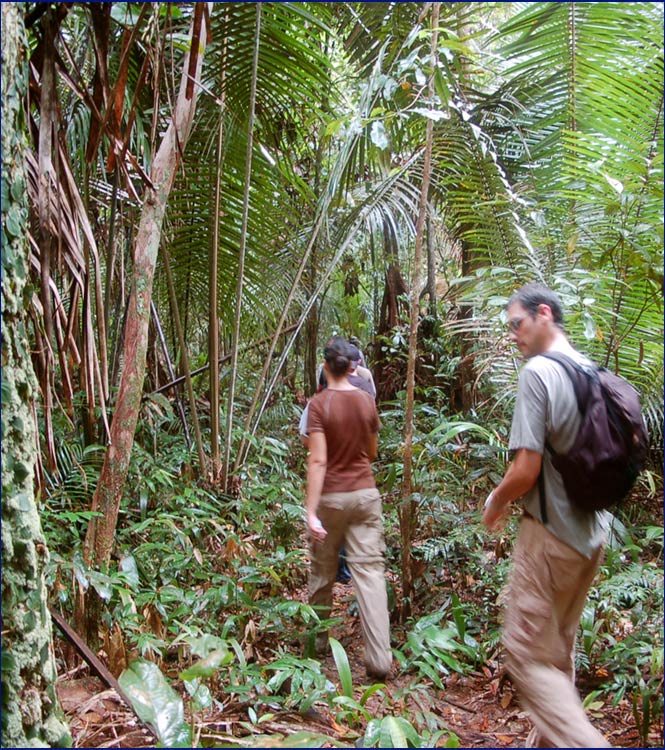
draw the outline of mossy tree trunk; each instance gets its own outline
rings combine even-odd
[[[47,603],[45,572],[48,555],[35,500],[34,475],[37,456],[37,447],[32,402],[37,389],[26,328],[26,301],[28,297],[27,186],[22,102],[27,87],[27,72],[24,60],[25,32],[22,3],[2,3],[2,91],[3,113],[2,142],[2,557],[3,575],[2,598],[2,747],[71,746],[71,738],[59,707],[55,691],[56,670],[52,644],[52,625]]]

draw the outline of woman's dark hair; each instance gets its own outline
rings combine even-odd
[[[563,318],[562,305],[559,296],[547,286],[537,283],[531,283],[522,287],[515,292],[510,299],[507,306],[517,303],[522,305],[532,317],[537,313],[539,305],[544,304],[548,305],[552,311],[553,321],[559,327],[563,328]]]
[[[344,338],[340,336],[334,336],[327,342],[324,352],[324,358],[332,374],[338,376],[345,374],[348,371],[352,355],[348,341]]]

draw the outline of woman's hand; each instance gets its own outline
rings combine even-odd
[[[323,542],[327,536],[327,532],[323,526],[318,516],[307,514],[307,528],[312,537],[317,541]]]

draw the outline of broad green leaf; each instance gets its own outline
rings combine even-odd
[[[408,747],[406,737],[400,725],[394,716],[387,716],[382,720],[381,727],[379,747],[386,748],[404,748]]]
[[[445,430],[444,434],[439,436],[438,443],[441,444],[448,442],[453,438],[464,432],[475,432],[490,441],[494,440],[494,435],[486,429],[480,426],[470,422],[456,422],[452,423],[442,422],[429,433],[428,437],[434,436]]]
[[[460,662],[449,655],[444,653],[440,653],[439,658],[448,666],[455,671],[461,674],[464,674],[465,670],[463,666]]]
[[[439,666],[430,664],[425,661],[419,661],[418,665],[421,672],[431,679],[434,684],[443,691],[444,687],[439,672]],[[431,658],[429,660],[434,660],[434,657],[430,654],[424,655]],[[447,670],[445,674],[448,674]]]
[[[381,734],[382,719],[374,718],[367,723],[364,736],[364,743],[365,747],[373,747],[379,742]]]
[[[123,572],[128,583],[132,589],[137,590],[140,582],[136,562],[133,556],[129,555],[124,555],[120,561],[119,566],[121,571]]]
[[[169,684],[155,663],[140,659],[133,662],[119,677],[119,684],[130,700],[137,715],[154,729],[161,744],[167,747],[191,747],[190,729],[185,720],[182,700]]]
[[[456,592],[453,592],[452,597],[452,610],[453,618],[455,622],[460,639],[464,642],[466,631],[466,623],[463,608]]]
[[[225,655],[228,651],[227,640],[211,634],[207,633],[199,637],[186,637],[182,639],[191,646],[192,654],[204,658],[213,652],[223,652]]]
[[[111,11],[111,16],[117,23],[131,28],[137,24],[140,14],[140,8],[135,7],[128,3],[123,3],[121,4],[113,4]]]
[[[458,748],[460,747],[459,739],[456,734],[449,734],[447,739],[443,746],[443,747]]]
[[[592,340],[596,338],[597,332],[597,327],[594,320],[590,314],[586,313],[583,315],[584,327],[584,334],[587,340]]]
[[[360,705],[364,706],[371,696],[375,693],[385,688],[381,683],[375,683],[366,689],[363,693],[360,699]]]
[[[99,596],[106,601],[111,600],[112,593],[111,580],[107,575],[90,570],[88,573],[88,578],[91,584]]]
[[[202,710],[211,707],[213,700],[212,693],[207,685],[203,684],[197,679],[187,680],[184,683],[187,691],[196,705],[198,710]]]
[[[367,710],[357,701],[354,698],[343,695],[341,696],[336,696],[333,700],[335,705],[348,709],[353,714],[360,714],[368,721],[371,717]]]
[[[610,186],[619,194],[623,193],[624,188],[623,184],[618,180],[609,176],[610,175],[604,174],[604,176]]]
[[[352,676],[347,655],[344,648],[339,641],[331,637],[329,639],[333,655],[342,686],[343,694],[349,698],[353,698],[353,691]]]
[[[214,676],[217,672],[220,666],[228,662],[229,652],[224,650],[213,651],[204,658],[179,673],[180,680],[190,680],[196,678],[206,679]]]

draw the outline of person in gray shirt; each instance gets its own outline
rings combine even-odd
[[[506,666],[534,726],[527,742],[527,747],[611,747],[602,734],[591,725],[574,684],[574,654],[576,634],[589,588],[600,564],[610,516],[605,512],[579,511],[568,499],[559,473],[553,467],[544,443],[548,442],[557,453],[564,453],[573,445],[581,420],[572,384],[561,364],[538,355],[548,351],[562,352],[583,365],[591,363],[572,347],[563,330],[562,305],[557,295],[545,285],[529,284],[515,292],[507,306],[510,337],[527,361],[520,373],[509,444],[514,456],[503,478],[484,503],[483,522],[490,531],[500,526],[512,503],[522,498],[524,511],[514,549],[505,613],[502,640],[506,653]],[[542,470],[547,522],[541,518],[539,480]]]

